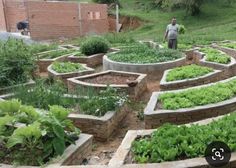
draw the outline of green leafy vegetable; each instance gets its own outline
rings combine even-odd
[[[87,69],[83,66],[83,65],[79,63],[65,62],[54,62],[52,65],[52,69],[57,72],[60,73],[65,73],[74,72],[83,71]]]

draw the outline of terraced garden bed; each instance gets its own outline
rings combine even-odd
[[[37,56],[38,59],[36,63],[37,63],[39,70],[39,72],[47,72],[47,69],[49,65],[56,61],[64,61],[68,60],[67,57],[77,51],[74,49],[69,50],[65,49],[61,50],[54,50],[48,51],[41,53],[40,52]]]
[[[137,98],[140,95],[146,90],[147,86],[147,82],[146,75],[144,74],[134,73],[119,71],[104,71],[104,72],[87,75],[81,77],[77,77],[68,79],[68,88],[70,92],[72,92],[78,88],[82,88],[87,89],[92,88],[97,91],[99,91],[105,89],[108,85],[111,87],[116,88],[120,91],[124,91],[133,98]]]
[[[166,70],[160,82],[160,89],[163,90],[172,90],[190,87],[209,83],[218,81],[223,78],[222,76],[223,74],[221,70],[215,70],[211,68],[201,66],[193,64],[192,65],[188,65],[180,67],[175,68],[170,70]]]
[[[66,86],[67,84],[67,79],[69,78],[81,76],[89,74],[94,73],[94,69],[88,67],[84,64],[77,63],[65,62],[55,62],[49,66],[48,69],[48,73],[49,77],[51,77],[56,80],[58,80],[58,79],[63,81]]]
[[[230,167],[234,167],[236,163],[236,159],[235,146],[236,142],[234,138],[229,138],[235,136],[235,132],[231,130],[232,126],[236,124],[234,121],[236,117],[235,113],[222,117],[220,117],[200,121],[192,124],[194,125],[180,125],[182,126],[170,125],[168,124],[159,128],[155,130],[136,130],[128,131],[120,146],[111,160],[110,159],[109,166],[112,167],[125,167],[129,168],[142,167],[178,167],[185,168],[189,167],[200,168],[209,166],[204,157],[204,152],[208,144],[216,140],[220,140],[228,144],[232,151],[233,151],[230,162],[228,165]],[[191,139],[191,141],[185,140],[187,139]],[[224,129],[228,127],[230,129]]]
[[[217,116],[229,113],[236,110],[236,106],[235,87],[236,78],[232,76],[232,78],[218,82],[214,83],[181,90],[165,92],[153,92],[148,104],[144,111],[145,127],[148,128],[155,128],[162,125],[167,122],[178,124],[182,124],[197,121],[203,119]]]
[[[112,70],[121,71],[134,72],[148,74],[149,77],[157,79],[160,79],[162,75],[165,70],[170,69],[174,67],[180,66],[185,64],[185,56],[184,54],[177,51],[165,49],[152,49],[145,45],[141,44],[140,44],[135,47],[134,47],[123,49],[120,51],[111,53],[104,56],[103,61],[103,66],[104,70]]]
[[[224,42],[214,43],[211,45],[213,46],[211,47],[216,48],[222,51],[235,58],[236,58],[236,42],[234,41],[222,41]]]

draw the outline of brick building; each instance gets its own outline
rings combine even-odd
[[[100,34],[108,32],[109,28],[108,21],[107,9],[107,5],[104,4],[80,3],[64,1],[55,1],[33,0],[0,0],[0,30],[11,32],[17,31],[16,26],[17,22],[25,20],[29,20],[30,34],[32,39],[37,40],[53,39],[62,37],[69,38],[79,36],[83,36],[89,34]]]

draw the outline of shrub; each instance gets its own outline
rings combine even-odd
[[[14,97],[22,101],[24,104],[33,106],[34,107],[48,110],[50,105],[59,105],[68,108],[75,106],[75,104],[79,101],[76,99],[70,98],[63,95],[67,93],[67,90],[65,86],[61,83],[57,82],[53,83],[43,80],[37,80],[35,86],[30,90],[27,88],[23,86],[18,89],[15,90],[15,95]]]
[[[97,95],[94,90],[91,90],[85,91],[87,96],[85,99],[80,99],[79,102],[79,110],[80,112],[88,115],[99,116],[103,116],[109,111],[113,111],[117,108],[124,104],[123,103],[127,101],[127,96],[119,94],[116,89],[109,87],[105,90],[101,90]]]
[[[194,78],[202,76],[207,74],[214,71],[212,70],[214,69],[210,68],[201,66],[192,64],[194,65],[189,65],[181,67],[178,67],[173,69],[169,71],[166,77],[166,81],[170,82],[171,81],[181,80]]]
[[[0,43],[0,70],[1,68],[0,75],[0,87],[3,87],[22,83],[26,82],[31,76],[32,73],[35,67],[34,61],[35,61],[31,54],[30,47],[27,45],[21,40],[12,39],[8,39],[5,43]]]
[[[183,54],[180,52],[175,50],[169,49],[152,49],[145,45],[141,44],[136,44],[135,46],[131,47],[124,48],[120,51],[114,54],[108,54],[108,56],[111,60],[119,62],[132,63],[137,64],[141,64],[156,63],[170,61],[183,57]]]
[[[198,106],[201,106],[213,103],[217,103],[222,101],[227,100],[233,97],[235,97],[236,93],[236,80],[234,79],[227,82],[222,83],[218,83],[214,85],[209,86],[205,86],[201,88],[193,88],[188,90],[184,90],[179,92],[176,92],[164,93],[160,95],[159,99],[164,109],[173,110]]]
[[[101,53],[106,53],[109,49],[109,44],[104,38],[98,37],[91,37],[87,39],[82,43],[82,44],[80,49],[82,53],[88,56],[91,55]]]
[[[231,151],[235,151],[236,149],[235,129],[236,125],[236,113],[234,113],[229,116],[227,116],[222,119],[213,122],[207,125],[192,125],[188,127],[183,125],[179,126],[175,125],[166,124],[160,127],[152,133],[150,137],[136,139],[132,144],[131,150],[134,156],[134,160],[139,163],[155,163],[169,161],[174,161],[182,159],[191,158],[202,157],[207,147],[211,142],[216,141],[221,141],[225,143],[230,147]]]
[[[220,51],[219,50],[207,47],[205,48],[201,48],[200,51],[206,54],[206,61],[214,62],[224,64],[229,64],[231,61],[231,57]]]
[[[85,68],[82,64],[78,63],[66,62],[54,62],[52,65],[52,69],[57,72],[60,73],[67,73],[71,72],[84,71],[85,69]]]
[[[0,102],[0,111],[6,115],[0,117],[0,133],[1,139],[0,144],[3,155],[0,159],[1,163],[14,164],[33,166],[38,166],[43,164],[49,161],[50,159],[63,154],[67,145],[73,144],[78,137],[80,133],[79,129],[78,129],[73,125],[71,120],[67,119],[69,111],[59,106],[50,106],[49,112],[39,112],[31,106],[26,106],[22,105],[20,101],[14,100],[6,101]],[[15,127],[14,124],[16,122],[22,122],[27,125],[20,127]],[[12,126],[6,124],[13,124]]]

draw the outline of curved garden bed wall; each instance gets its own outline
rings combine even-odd
[[[69,78],[81,76],[89,74],[94,73],[94,69],[87,67],[84,63],[83,66],[85,69],[86,70],[76,72],[64,73],[59,73],[53,70],[52,68],[52,64],[47,68],[49,77],[52,77],[54,79],[58,80],[58,79],[63,81],[66,86],[67,84],[67,79]]]
[[[66,55],[64,55],[56,58],[50,59],[45,58],[39,59],[36,61],[36,63],[38,67],[40,73],[45,72],[47,72],[47,69],[49,65],[56,61],[66,61],[68,56],[68,54]],[[39,53],[39,58],[40,56],[40,54],[44,54],[55,50],[50,50],[52,51],[48,51],[41,53]]]
[[[132,130],[127,133],[121,144],[107,166],[112,167],[133,168],[172,168],[176,167],[181,168],[190,168],[188,167],[195,168],[203,168],[210,167],[209,165],[203,157],[196,158],[183,160],[166,162],[160,163],[139,164],[133,164],[129,162],[128,162],[130,155],[131,148],[133,141],[137,139],[138,138],[151,135],[154,131],[153,129],[151,130]],[[220,117],[216,117],[218,118],[215,118],[204,120],[194,123],[195,124],[204,125],[208,124],[213,121],[218,119]],[[236,154],[235,152],[231,154],[231,159],[229,165],[229,167],[233,167],[232,168],[236,166]]]
[[[186,63],[186,59],[185,57],[172,61],[158,63],[148,64],[136,64],[117,62],[113,61],[108,58],[109,57],[105,55],[103,58],[103,68],[104,70],[108,70],[123,71],[140,73],[147,74],[149,78],[154,79],[160,80],[165,70],[180,66],[184,65]]]
[[[133,86],[129,86],[126,81],[122,81],[122,82],[118,84],[116,83],[109,83],[110,85],[108,86],[118,89],[118,91],[123,91],[130,95],[131,98],[138,98],[147,88],[147,81],[146,76],[145,74],[135,73],[116,71],[105,71],[103,72],[97,73],[68,79],[68,88],[70,92],[71,92],[75,91],[77,87],[85,89],[89,89],[91,88],[96,90],[97,91],[103,90],[107,88],[107,84],[99,84],[92,82],[86,81],[91,79],[98,78],[104,76],[110,76],[111,79],[113,77],[111,76],[116,76],[116,75],[129,79],[129,77],[132,77],[136,83],[137,84]],[[102,79],[96,79],[100,81],[104,80],[102,78],[100,78]],[[115,79],[118,80],[120,79]],[[116,81],[119,82],[121,81]]]
[[[92,151],[92,141],[93,137],[92,135],[84,134],[80,134],[79,139],[73,144],[67,147],[62,156],[58,159],[54,161],[45,167],[51,168],[49,167],[57,167],[73,165],[77,165],[82,164],[83,160],[85,159],[89,156]],[[10,165],[0,164],[0,167],[16,167],[11,165]],[[38,168],[36,167],[38,166],[19,166],[22,167],[32,167]]]
[[[232,112],[236,109],[236,97],[218,103],[205,105],[203,106],[198,106],[191,108],[186,108],[175,110],[169,110],[161,109],[157,108],[158,101],[159,95],[165,92],[153,92],[153,93],[144,111],[145,128],[149,129],[156,128],[164,124],[164,123],[183,124],[198,121],[204,119],[226,114]],[[171,92],[178,92],[194,88],[200,88],[216,84],[216,83],[211,84],[203,85],[185,89],[173,91],[168,91]],[[236,77],[232,77],[234,78],[227,79],[223,81],[217,82],[217,83],[221,83],[226,82],[233,79],[236,79]]]
[[[107,141],[108,139],[114,132],[119,125],[122,120],[124,119],[128,112],[128,109],[126,104],[124,105],[115,111],[111,111],[107,112],[104,116],[100,117],[92,116],[93,115],[80,114],[77,112],[76,111],[70,114],[69,114],[68,118],[72,120],[75,126],[77,126],[83,132],[88,133],[94,135],[95,138],[100,141]]]
[[[173,90],[185,88],[196,86],[204,84],[206,84],[214,82],[221,80],[224,76],[224,73],[220,70],[214,70],[214,72],[212,72],[203,76],[202,76],[195,78],[182,80],[170,81],[171,82],[166,81],[167,74],[172,70],[166,70],[164,73],[162,78],[160,82],[160,90]]]
[[[236,60],[236,50],[234,49],[221,46],[219,44],[215,43],[214,42],[211,46],[214,48],[218,49],[222,51],[235,58]],[[230,41],[224,41],[221,43],[230,43]]]

